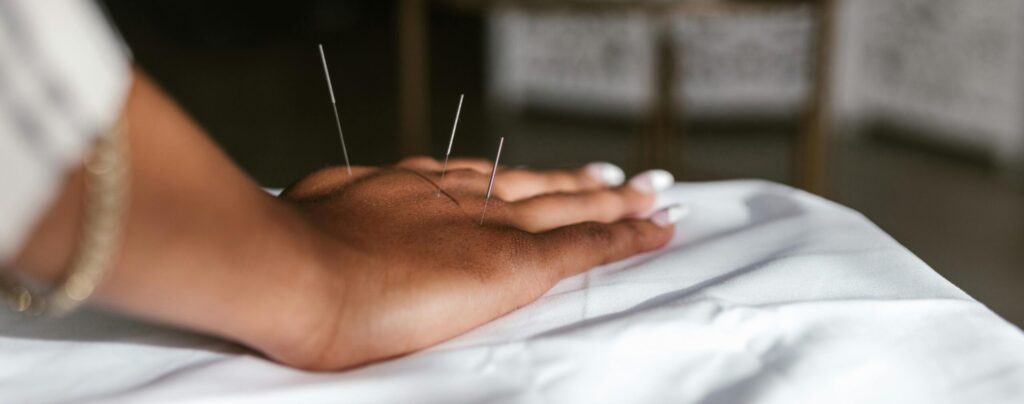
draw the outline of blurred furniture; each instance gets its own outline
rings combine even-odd
[[[864,1],[850,0],[840,5],[841,27],[836,36],[835,64],[840,72],[834,85],[834,108],[838,127],[864,128],[859,131],[843,131],[853,136],[873,134],[891,138],[896,137],[910,144],[990,161],[995,169],[1010,169],[1024,162],[1024,67],[1024,23],[1024,1],[1006,0],[981,3],[958,1],[909,0]]]
[[[683,132],[676,126],[678,112],[684,108],[673,92],[677,82],[674,63],[681,57],[679,48],[673,45],[668,22],[682,15],[755,12],[811,4],[814,8],[813,74],[811,87],[804,107],[802,129],[796,138],[792,161],[793,183],[804,189],[821,195],[825,190],[826,141],[830,125],[829,112],[830,61],[834,15],[834,0],[778,0],[744,1],[740,0],[648,1],[515,0],[505,1],[470,0],[434,0],[449,6],[482,12],[495,5],[512,5],[538,12],[548,10],[589,12],[600,11],[640,11],[648,14],[655,25],[655,76],[645,134],[639,139],[642,166],[667,168],[679,171]],[[428,49],[428,0],[400,0],[398,14],[400,144],[401,154],[422,154],[429,152],[427,67]]]

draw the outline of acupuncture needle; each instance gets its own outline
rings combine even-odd
[[[483,224],[486,211],[492,192],[495,179],[496,173],[499,163],[501,153],[503,145],[504,137],[501,137],[499,143],[497,153],[492,170],[484,204],[481,215],[480,223],[481,227]]]
[[[336,100],[331,81],[322,44],[318,44],[318,47],[323,67],[328,88],[333,109],[334,117],[342,148],[348,174],[351,176],[352,172],[341,126]]]
[[[441,189],[441,185],[440,185],[444,178],[453,144],[454,138],[456,131],[458,123],[462,105],[464,97],[464,94],[460,94],[460,97],[451,133],[448,147],[446,153],[442,171],[439,182],[438,191],[438,196],[440,195]]]

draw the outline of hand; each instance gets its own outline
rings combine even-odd
[[[339,169],[323,170],[295,184],[280,199],[268,196],[221,152],[200,128],[140,72],[136,72],[122,116],[129,130],[132,183],[118,256],[89,303],[147,320],[209,334],[246,344],[285,364],[311,369],[338,369],[407,353],[447,339],[534,300],[563,277],[664,244],[672,234],[671,222],[678,218],[679,209],[660,211],[646,220],[636,219],[652,206],[655,191],[673,184],[670,174],[656,171],[640,175],[621,188],[624,175],[612,166],[598,164],[576,171],[537,172],[500,169],[483,226],[480,217],[491,166],[486,160],[454,160],[442,181],[439,162],[419,157],[388,168],[356,168],[354,177]],[[11,264],[17,275],[52,284],[60,281],[74,251],[82,215],[82,168],[76,169]]]
[[[608,188],[608,182],[622,183],[621,170],[609,165],[591,165],[581,170],[542,172],[502,169],[497,174],[493,195],[480,225],[492,163],[481,160],[454,160],[442,180],[439,162],[427,158],[413,158],[389,168],[354,167],[350,177],[344,168],[325,169],[306,178],[286,190],[281,197],[293,203],[322,237],[317,241],[322,266],[317,271],[315,289],[307,291],[304,310],[294,313],[284,332],[273,341],[254,344],[275,359],[294,366],[311,369],[338,369],[404,354],[444,341],[537,299],[561,279],[599,265],[658,248],[670,240],[678,210],[660,211],[649,220],[636,218],[652,207],[656,190],[672,184],[671,176],[662,171],[648,172],[617,188]]]

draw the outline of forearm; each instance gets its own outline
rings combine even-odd
[[[297,300],[288,295],[301,291],[304,271],[292,270],[311,261],[313,245],[307,226],[289,206],[263,192],[222,153],[194,123],[141,74],[136,74],[122,117],[129,135],[131,170],[130,206],[124,217],[124,233],[116,265],[111,269],[95,295],[97,303],[155,320],[242,340],[241,334],[252,335],[275,325],[273,319],[255,324],[237,324],[239,310],[251,310],[273,316]],[[44,281],[59,282],[76,245],[82,211],[82,176],[80,170],[70,176],[61,194],[14,263],[14,267]]]

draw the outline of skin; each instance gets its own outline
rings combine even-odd
[[[487,160],[452,160],[442,181],[438,161],[418,156],[389,167],[354,167],[352,177],[342,168],[327,168],[303,178],[277,198],[268,195],[234,165],[184,113],[140,72],[136,72],[122,117],[128,128],[133,179],[122,244],[116,262],[92,298],[94,303],[119,312],[236,341],[286,365],[313,370],[342,369],[409,353],[448,339],[535,300],[562,278],[666,244],[674,228],[635,218],[652,207],[655,195],[626,186],[610,189],[583,170],[554,171],[500,170],[483,226],[480,221],[491,165]],[[68,176],[65,186],[11,264],[18,274],[51,283],[59,282],[75,248],[82,209],[82,173],[79,167]]]

